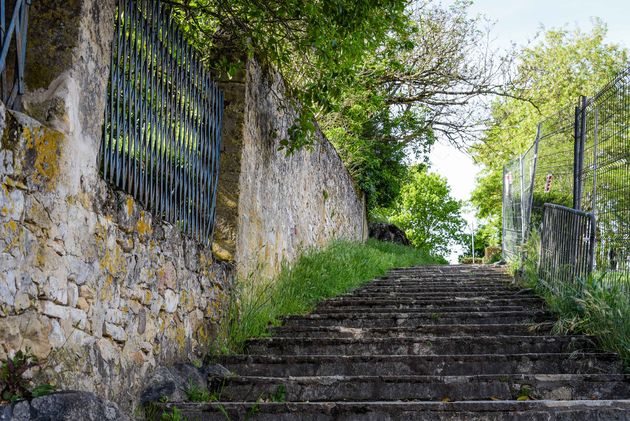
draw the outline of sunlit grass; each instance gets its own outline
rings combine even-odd
[[[250,338],[266,336],[270,325],[279,325],[283,316],[305,314],[312,310],[319,301],[342,294],[386,273],[390,268],[442,263],[446,262],[417,249],[369,239],[365,244],[343,241],[333,243],[323,250],[306,252],[291,267],[285,266],[277,277],[271,280],[262,280],[254,276],[238,282],[214,344],[215,353],[237,353],[242,351],[245,341]]]

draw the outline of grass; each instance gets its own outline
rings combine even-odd
[[[231,295],[230,303],[214,344],[214,351],[218,354],[241,353],[246,340],[252,338],[266,336],[270,325],[279,325],[283,316],[306,314],[311,311],[317,303],[327,298],[333,297],[353,289],[376,277],[384,275],[390,268],[442,263],[446,263],[443,259],[434,257],[417,249],[369,239],[366,243],[338,241],[319,251],[313,250],[304,253],[291,267],[285,266],[277,277],[271,280],[257,279],[253,277],[239,281]]]
[[[522,281],[525,285],[532,288],[539,294],[544,297],[551,310],[559,316],[559,320],[555,326],[555,332],[560,333],[577,333],[591,335],[597,338],[601,347],[606,350],[618,353],[623,362],[627,372],[630,370],[630,300],[626,283],[621,282],[617,283],[609,282],[609,277],[603,273],[596,273],[586,279],[579,279],[572,283],[564,282],[547,282],[539,277],[537,271],[537,263],[535,259],[529,259],[524,262]],[[539,255],[532,249],[528,256],[535,256]]]

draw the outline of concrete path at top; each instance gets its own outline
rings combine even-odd
[[[545,307],[544,302],[531,291],[517,288],[501,269],[482,266],[427,266],[395,270],[347,294],[322,302],[314,312],[305,316],[288,318],[282,327],[272,328],[272,337],[249,341],[246,355],[225,356],[221,363],[238,375],[224,384],[219,393],[220,402],[176,404],[186,420],[243,419],[266,420],[604,420],[630,420],[630,378],[623,373],[617,355],[598,351],[594,338],[583,336],[556,336],[551,333],[554,318]]]

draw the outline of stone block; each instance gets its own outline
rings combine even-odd
[[[105,317],[106,322],[111,323],[116,325],[120,325],[123,324],[124,315],[122,311],[117,309],[108,309],[106,312],[106,319]]]
[[[95,296],[94,290],[91,286],[83,285],[79,287],[79,296],[87,300],[93,300]]]
[[[103,334],[113,339],[118,342],[125,342],[127,339],[127,335],[124,329],[112,323],[105,322],[104,326],[104,330]]]
[[[88,312],[90,308],[90,306],[87,300],[83,297],[79,297],[77,301],[76,307],[86,312]]]
[[[54,303],[50,301],[40,301],[41,311],[44,314],[51,317],[59,319],[66,320],[70,318],[70,308],[60,305]]]
[[[171,289],[167,289],[164,294],[164,310],[168,313],[174,313],[177,309],[179,301],[179,295],[172,290]]]
[[[9,306],[14,306],[15,297],[17,290],[15,276],[15,271],[8,271],[4,276],[0,278],[0,302]]]
[[[47,299],[51,300],[58,304],[67,305],[68,303],[68,282],[64,279],[59,279],[53,276],[49,276],[43,288],[44,293]]]
[[[80,329],[85,330],[87,323],[87,313],[83,310],[75,308],[69,308],[70,318],[72,325]]]
[[[0,176],[7,175],[13,175],[14,171],[13,156],[13,152],[10,150],[6,150],[2,149],[4,150],[0,150]]]
[[[79,296],[79,289],[76,283],[72,282],[68,282],[67,286],[68,296],[68,305],[72,307],[76,307],[78,302]]]

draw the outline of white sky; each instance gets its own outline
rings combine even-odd
[[[495,23],[492,32],[495,48],[508,48],[512,43],[523,45],[531,41],[539,30],[543,27],[548,29],[566,26],[571,29],[577,26],[586,31],[592,28],[592,17],[600,17],[608,26],[608,41],[630,48],[630,0],[519,0],[475,0],[470,9],[472,15],[482,14]],[[478,171],[471,158],[453,147],[438,140],[430,156],[431,170],[444,176],[448,179],[454,197],[461,200],[468,200],[473,189]],[[454,262],[461,250],[453,250],[449,259]],[[465,219],[475,224],[473,215],[467,215]],[[451,0],[443,3],[450,4]]]

